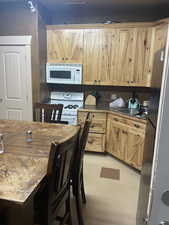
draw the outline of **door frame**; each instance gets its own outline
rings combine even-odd
[[[26,95],[28,107],[27,110],[29,110],[28,114],[29,116],[27,120],[31,121],[33,120],[33,116],[32,99],[32,73],[31,56],[31,50],[32,36],[30,35],[25,35],[23,36],[0,36],[0,46],[23,46],[25,47],[26,61],[26,76],[27,84],[26,82],[27,90],[28,90]],[[28,92],[29,90],[29,94]]]

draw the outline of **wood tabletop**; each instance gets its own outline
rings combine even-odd
[[[0,120],[0,133],[4,134],[5,152],[6,153],[0,154],[0,200],[5,200],[21,204],[25,202],[46,174],[48,159],[50,148],[51,142],[53,141],[58,143],[63,142],[71,137],[76,133],[79,128],[78,126],[74,126],[58,124],[39,123],[35,122],[18,121],[4,120]],[[28,143],[26,140],[26,131],[30,129],[32,130],[32,142]]]

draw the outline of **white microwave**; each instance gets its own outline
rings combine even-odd
[[[47,63],[46,66],[46,82],[48,83],[65,84],[81,84],[82,82],[82,64],[70,64],[52,63]]]

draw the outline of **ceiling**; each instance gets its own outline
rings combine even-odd
[[[32,0],[32,1],[41,3],[46,7],[51,10],[55,9],[57,7],[76,6],[98,7],[108,7],[120,7],[124,8],[129,7],[158,7],[158,6],[162,7],[169,6],[169,0]],[[24,2],[29,0],[0,0],[0,2],[16,2],[20,1]]]
[[[138,6],[152,6],[152,7],[156,6],[168,5],[169,7],[169,0],[37,0],[41,2],[46,6],[51,9],[54,9],[52,8],[58,6],[77,5],[84,5],[94,7],[112,7],[116,6],[121,7]]]
[[[169,0],[31,0],[34,2],[41,3],[48,11],[54,19],[53,23],[67,23],[72,21],[72,23],[77,22],[81,23],[83,18],[85,18],[85,22],[98,22],[107,20],[122,21],[139,21],[143,20],[144,21],[160,19],[165,17],[169,17]],[[29,0],[0,0],[0,2],[26,2]]]

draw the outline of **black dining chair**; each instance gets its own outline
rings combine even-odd
[[[79,225],[84,225],[83,216],[82,214],[81,199],[84,204],[86,203],[85,189],[84,187],[83,168],[83,160],[84,152],[87,141],[89,131],[91,124],[92,121],[90,117],[90,113],[87,113],[87,114],[84,125],[81,129],[79,141],[78,148],[76,148],[76,151],[74,156],[72,172],[71,178],[71,182],[73,190],[73,194],[75,198],[76,208],[77,212],[77,216]]]
[[[34,106],[34,120],[37,121],[41,122],[56,123],[62,123],[61,119],[63,108],[63,104],[51,104],[39,103],[35,103]]]
[[[59,144],[52,143],[48,162],[48,166],[46,179],[41,186],[34,199],[35,215],[35,224],[46,225],[52,225],[54,221],[58,221],[60,225],[68,224],[66,225],[72,225],[71,211],[70,202],[70,182],[71,170],[73,161],[73,157],[77,146],[79,135],[79,131],[73,137],[63,143]],[[65,205],[65,209],[63,215],[60,215],[60,211]]]

